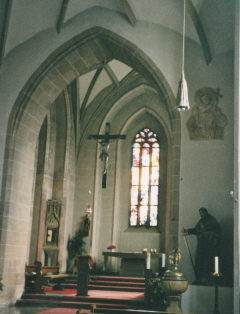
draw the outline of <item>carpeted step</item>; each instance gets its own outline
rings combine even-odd
[[[43,302],[47,301],[54,302],[81,302],[91,304],[107,304],[111,303],[117,306],[142,306],[144,299],[144,295],[141,293],[135,293],[132,298],[128,296],[128,293],[119,292],[119,298],[110,291],[108,292],[106,291],[102,293],[98,293],[95,291],[89,291],[89,296],[76,296],[76,289],[70,294],[65,294],[61,293],[35,294],[23,294],[21,300],[43,301]]]
[[[113,276],[104,276],[97,275],[93,276],[90,276],[89,279],[90,282],[102,281],[115,282],[125,282],[125,283],[129,282],[134,284],[135,283],[140,283],[145,284],[145,278],[141,277],[131,277]],[[77,275],[71,275],[67,278],[66,282],[73,283],[73,282],[77,282],[78,278]]]
[[[102,290],[119,291],[137,292],[143,292],[145,291],[145,287],[135,287],[119,286],[107,285],[93,284],[89,284],[88,287],[88,289],[95,290]],[[77,284],[64,284],[62,285],[64,289],[77,289]]]
[[[112,276],[94,275],[96,276],[91,276],[89,280],[89,289],[100,290],[124,291],[135,292],[140,292],[138,291],[144,292],[145,290],[145,278],[139,277],[130,277],[116,276]],[[63,286],[66,289],[77,289],[77,277],[76,275],[74,276],[69,276],[66,282]]]
[[[144,287],[129,287],[113,286],[107,286],[95,285],[89,284],[89,289],[96,290],[105,290],[120,291],[137,292],[143,292],[145,291]]]
[[[51,307],[55,308],[57,307],[66,308],[91,309],[93,303],[89,302],[76,302],[70,301],[72,302],[62,301],[49,300],[29,299],[19,299],[21,300],[17,300],[16,305],[18,307],[25,307],[29,306],[34,307],[32,306],[41,307]],[[117,309],[115,308],[121,309],[125,309],[126,305],[121,304],[103,303],[96,303],[96,302],[93,304],[97,304],[98,308],[108,308]]]
[[[90,280],[97,280],[104,281],[102,280],[111,281],[116,281],[121,282],[119,281],[128,282],[140,282],[144,283],[145,282],[145,278],[143,277],[131,277],[115,276],[106,276],[100,275],[102,276],[90,276]]]
[[[91,309],[92,304],[96,304],[99,307],[117,309],[121,309],[125,308],[132,309],[144,309],[144,295],[145,279],[136,277],[106,276],[91,276],[88,288],[88,296],[76,296],[77,292],[77,276],[72,275],[67,278],[67,282],[61,286],[65,289],[62,291],[52,291],[46,288],[46,294],[31,294],[25,293],[22,295],[22,299],[17,301],[17,306],[42,306],[60,308],[69,307],[67,308]]]
[[[130,282],[120,281],[114,280],[116,281],[100,280],[90,280],[89,284],[98,285],[113,286],[130,287],[140,287],[144,288],[145,287],[145,283],[141,282]]]

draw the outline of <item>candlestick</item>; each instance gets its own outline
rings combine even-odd
[[[217,268],[215,267],[215,273],[211,274],[214,276],[215,282],[215,301],[214,310],[213,314],[220,314],[219,310],[218,297],[218,292],[219,280],[222,275],[223,274],[218,273],[218,258],[217,256],[217,260],[215,256],[215,266],[217,265]]]
[[[162,267],[165,267],[166,256],[167,255],[163,253],[162,256]]]
[[[219,272],[219,263],[218,256],[215,256],[215,273],[218,274]]]
[[[149,251],[147,254],[146,269],[150,269],[151,253]]]

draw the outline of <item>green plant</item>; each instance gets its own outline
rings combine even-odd
[[[83,240],[84,236],[82,230],[78,229],[80,230],[77,230],[74,236],[68,240],[67,248],[68,252],[68,255],[70,260],[74,259],[76,255],[81,255],[84,253],[86,253],[86,251],[84,247],[85,245],[85,241]]]
[[[162,290],[161,285],[161,278],[157,277],[153,278],[151,278],[148,283],[148,290],[150,298],[150,306],[151,310],[162,311],[166,310],[165,309],[166,303],[166,295],[164,291]]]
[[[1,280],[3,279],[1,277],[0,280],[0,291],[2,291],[4,286]]]

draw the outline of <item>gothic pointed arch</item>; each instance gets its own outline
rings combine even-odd
[[[15,295],[19,297],[18,285],[22,286],[24,281],[24,267],[29,244],[29,236],[31,221],[33,190],[35,175],[35,156],[39,133],[44,120],[54,102],[66,87],[75,79],[81,75],[97,67],[107,60],[115,58],[136,69],[165,100],[164,104],[171,127],[172,139],[179,142],[180,127],[179,113],[174,110],[174,96],[168,84],[160,71],[148,57],[134,45],[125,39],[111,32],[99,27],[95,27],[82,33],[61,46],[48,57],[45,61],[32,75],[20,93],[14,104],[8,123],[8,134],[6,139],[5,160],[5,172],[3,176],[1,199],[5,230],[1,233],[12,233],[13,237],[4,237],[4,255],[8,257],[1,266],[1,271],[6,279],[11,277],[6,266],[9,259],[15,258],[19,263],[19,283],[13,287]],[[11,247],[11,242],[14,238],[13,230],[17,230],[22,229],[21,237],[15,238],[16,243],[21,243],[22,252],[12,252]],[[15,217],[14,222],[11,217],[12,213]]]
[[[91,103],[88,110],[97,114],[94,119],[94,116],[84,123],[86,129],[86,133],[95,134],[100,134],[104,133],[105,122],[110,122],[112,134],[126,134],[126,140],[111,143],[111,148],[109,162],[109,166],[111,170],[111,177],[107,189],[108,195],[113,195],[113,198],[107,197],[104,201],[104,207],[107,211],[105,218],[108,227],[99,239],[99,234],[94,233],[91,245],[94,252],[99,255],[99,261],[101,264],[101,253],[105,247],[105,243],[109,243],[113,242],[117,246],[119,250],[124,249],[128,240],[129,232],[131,232],[131,239],[141,236],[133,233],[137,233],[141,231],[135,229],[129,230],[128,226],[129,220],[131,146],[132,140],[137,132],[142,128],[148,126],[154,130],[161,140],[161,150],[163,153],[161,159],[161,164],[164,165],[161,170],[161,190],[162,196],[160,202],[160,211],[161,218],[158,228],[151,231],[146,238],[151,236],[151,241],[164,250],[171,250],[178,242],[178,236],[176,232],[178,228],[179,185],[180,137],[172,131],[172,126],[167,114],[164,100],[165,99],[143,80],[139,85],[138,79],[135,87],[133,82],[131,82],[132,89],[121,95],[112,95],[112,97],[106,100],[104,96]],[[96,169],[101,169],[101,163],[97,143],[82,141],[79,159],[87,152],[88,158],[88,164],[97,165]],[[97,196],[102,194],[100,182],[101,178],[101,170],[97,170],[94,174],[92,170],[91,181],[95,181],[95,192]],[[101,218],[98,214],[103,204],[102,198],[98,198],[94,205],[96,222],[93,229],[96,230],[98,222]],[[131,243],[128,249],[131,250],[134,245],[136,249],[141,242],[136,240]],[[79,161],[80,176],[83,177],[85,172],[84,167]],[[79,204],[85,205],[79,196]],[[87,186],[84,193],[87,193]]]

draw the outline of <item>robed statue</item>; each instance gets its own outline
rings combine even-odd
[[[199,212],[201,218],[198,222],[194,228],[188,228],[190,229],[183,228],[182,230],[184,235],[196,235],[198,240],[197,245],[195,257],[195,261],[194,270],[196,279],[192,284],[201,285],[212,285],[212,273],[214,273],[214,257],[219,256],[220,250],[220,236],[221,232],[219,223],[217,221],[213,216],[209,214],[206,208],[200,207]]]

